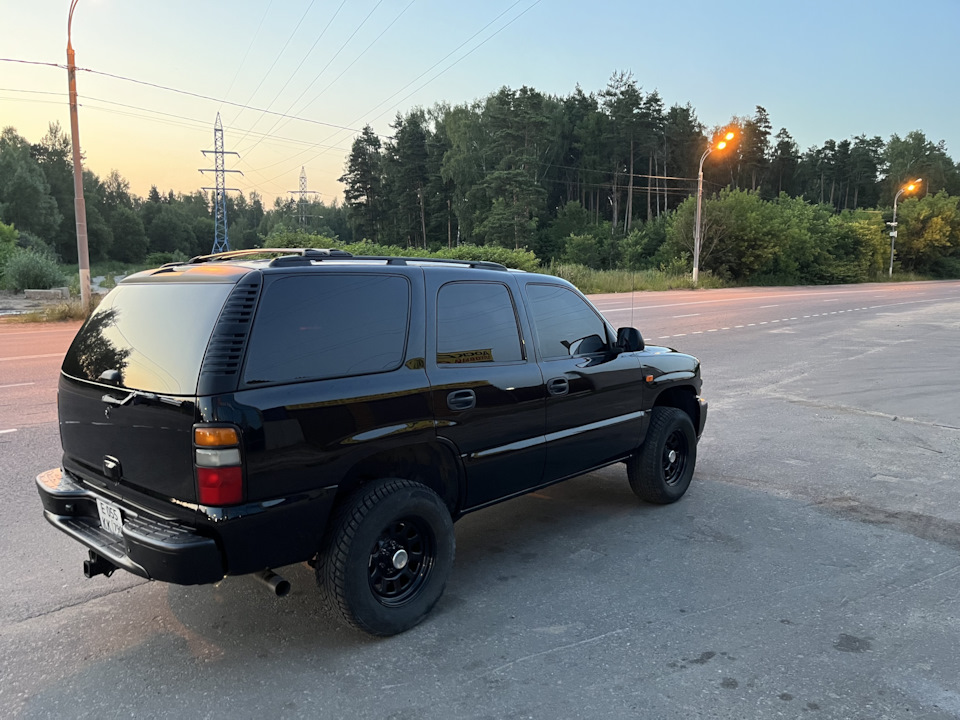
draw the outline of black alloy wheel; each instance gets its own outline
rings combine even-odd
[[[371,551],[368,565],[370,588],[380,602],[389,607],[402,605],[418,594],[425,583],[435,563],[436,544],[431,527],[418,518],[406,517],[392,522],[382,530]]]
[[[662,458],[663,476],[664,482],[667,486],[676,486],[682,480],[686,467],[689,449],[686,437],[682,430],[677,428],[666,438]]]

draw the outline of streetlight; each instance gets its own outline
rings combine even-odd
[[[67,53],[69,93],[75,200],[75,211],[81,302],[84,308],[89,310],[91,299],[90,274],[85,205],[82,181],[82,165],[80,152],[75,56],[71,41],[71,31],[72,17],[78,0],[71,0],[68,18],[68,34]]]
[[[722,150],[734,139],[735,135],[734,131],[729,131],[718,141],[714,141],[701,157],[699,165],[696,216],[694,232],[693,283],[695,286],[698,282],[700,253],[701,249],[701,214],[703,186],[703,165],[706,157],[715,150]]]
[[[921,177],[905,185],[899,189],[895,196],[893,206],[893,219],[890,225],[893,228],[890,233],[891,241],[889,271],[889,277],[892,277],[895,243],[897,236],[897,224],[896,220],[897,206],[897,202],[900,196],[906,192],[913,192],[922,181]]]

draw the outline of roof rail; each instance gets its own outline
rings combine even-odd
[[[442,265],[447,264],[456,266],[503,271],[509,270],[502,264],[489,261],[466,260],[446,258],[379,256],[364,256],[358,255],[351,258],[355,260],[368,260],[383,261],[390,265],[414,265],[433,264]]]
[[[186,261],[168,263],[160,267],[172,267],[185,264],[195,264],[253,256],[269,254],[273,254],[314,259],[319,259],[325,257],[353,257],[350,253],[337,249],[305,248],[255,248],[251,249],[236,250],[197,256],[193,257]]]

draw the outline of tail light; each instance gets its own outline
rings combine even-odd
[[[243,470],[239,445],[239,433],[235,428],[194,426],[195,463],[198,501],[201,505],[212,506],[234,505],[242,502],[244,495]]]

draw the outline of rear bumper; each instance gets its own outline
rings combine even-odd
[[[73,481],[68,474],[56,469],[37,476],[37,485],[44,509],[44,516],[52,525],[120,568],[145,578],[185,585],[215,583],[226,575],[222,555],[214,539],[197,534],[194,529],[179,523],[123,509],[122,536],[117,536],[101,528],[97,506],[98,495]],[[103,500],[114,502],[104,495]]]
[[[699,405],[699,421],[697,431],[698,440],[701,437],[705,426],[708,410],[708,401],[701,397],[697,398]]]

